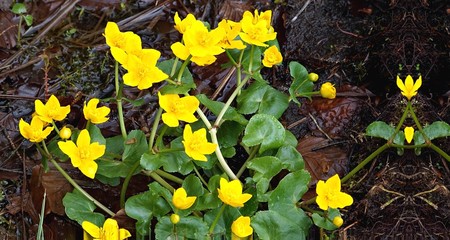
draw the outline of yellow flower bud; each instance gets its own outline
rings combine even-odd
[[[319,79],[319,75],[315,73],[312,72],[308,74],[308,79],[313,82],[315,82]]]
[[[342,217],[338,216],[336,216],[333,220],[333,224],[338,227],[338,228],[342,226],[344,221],[343,221]]]
[[[70,128],[69,128],[65,126],[60,130],[59,135],[61,139],[65,140],[70,138],[72,133]]]
[[[410,144],[412,142],[414,135],[414,128],[409,126],[404,128],[404,132],[405,138],[408,144]]]
[[[323,98],[332,99],[334,99],[336,96],[336,90],[334,86],[334,85],[329,82],[323,83],[320,89],[320,93]]]
[[[172,214],[170,217],[170,219],[173,224],[177,224],[180,220],[180,216],[177,214]]]

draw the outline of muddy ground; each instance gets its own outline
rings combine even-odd
[[[4,239],[29,239],[35,236],[44,188],[53,191],[46,210],[45,227],[47,239],[80,239],[82,229],[65,217],[60,201],[63,194],[72,189],[56,171],[42,175],[39,157],[30,143],[23,140],[17,129],[18,119],[30,117],[35,99],[44,99],[50,94],[61,96],[62,105],[70,104],[72,109],[68,122],[74,126],[84,126],[80,110],[85,97],[105,98],[113,96],[113,63],[101,33],[108,20],[119,22],[121,29],[134,31],[142,37],[144,46],[159,49],[165,58],[171,58],[169,44],[180,38],[173,28],[173,15],[177,11],[183,16],[189,12],[215,26],[222,17],[238,21],[244,10],[273,10],[273,22],[285,60],[284,65],[264,72],[264,76],[278,89],[287,90],[290,82],[287,66],[289,61],[297,61],[320,75],[320,82],[331,81],[338,89],[338,97],[334,100],[315,99],[312,104],[306,101],[301,107],[292,104],[282,118],[283,124],[295,134],[299,141],[298,149],[302,153],[314,182],[339,173],[342,177],[384,142],[364,136],[365,127],[375,119],[395,124],[400,117],[404,104],[395,83],[395,75],[422,74],[424,83],[415,102],[421,122],[428,123],[438,120],[450,122],[449,100],[450,72],[449,40],[450,4],[444,0],[318,0],[284,1],[276,4],[271,1],[135,1],[122,5],[117,1],[85,1],[66,2],[60,1],[38,1],[29,5],[29,11],[35,18],[34,28],[23,28],[23,39],[20,44],[16,40],[18,18],[9,12],[7,3],[1,6],[0,61],[0,146],[1,152],[0,171],[0,236]],[[394,149],[383,153],[342,187],[354,197],[356,203],[344,213],[345,223],[336,236],[341,239],[450,239],[450,172],[446,161],[433,151],[424,150],[419,157],[409,150],[399,157]],[[130,88],[124,92],[128,98],[145,97],[146,108],[125,105],[129,127],[148,131],[156,103],[155,90],[141,92]],[[201,83],[196,91],[212,95],[226,72],[215,73],[220,70],[217,65],[204,69],[194,68],[194,73]],[[103,184],[90,182],[73,171],[73,175],[81,185],[115,210],[119,210],[118,202],[108,202],[108,199],[118,199],[118,188],[104,188]],[[112,121],[101,126],[106,136],[118,134],[118,125],[113,110]],[[134,178],[130,194],[141,191],[139,182],[149,182],[144,178]],[[447,138],[436,142],[445,152],[450,152],[450,145]],[[217,97],[222,98],[233,85],[232,80]],[[311,229],[310,239],[317,239],[317,229]]]

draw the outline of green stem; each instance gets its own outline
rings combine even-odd
[[[88,193],[79,186],[67,173],[53,158],[49,158],[52,163],[56,168],[66,179],[69,183],[83,195],[88,199],[91,201],[98,207],[111,216],[112,216],[116,215],[110,210],[94,198]]]
[[[425,147],[429,147],[429,144],[412,145],[406,145],[394,144],[390,144],[390,147],[400,148],[409,149],[421,148]]]
[[[178,63],[179,59],[177,56],[174,61],[174,63],[171,70],[170,77],[173,77],[176,71],[176,70]]]
[[[236,175],[239,178],[244,172],[247,166],[247,163],[255,157],[258,152],[260,148],[260,145],[258,145],[252,148],[250,153],[248,157],[244,163],[241,167]]]
[[[220,209],[214,220],[211,225],[209,229],[209,234],[212,235],[215,227],[217,224],[220,218],[220,217],[223,213],[225,209],[226,205],[227,204],[223,204]]]
[[[19,17],[18,30],[17,37],[17,41],[20,47],[21,43],[21,27],[23,20],[24,16],[23,18],[23,15],[20,15]]]
[[[350,178],[360,170],[368,163],[382,152],[391,146],[387,143],[383,145],[376,150],[367,157],[360,163],[350,172],[343,178],[341,179],[341,183],[343,183],[350,179]]]
[[[445,152],[441,149],[432,143],[430,143],[429,147],[435,151],[443,157],[449,162],[450,162],[450,156]]]
[[[181,82],[181,78],[184,71],[186,67],[189,63],[192,56],[190,55],[183,63],[179,70],[176,82],[179,83]]]
[[[156,181],[167,189],[172,192],[176,191],[175,190],[172,186],[154,171],[144,171],[145,174],[151,177]]]
[[[220,149],[219,144],[217,137],[217,128],[213,127],[215,128],[211,128],[209,132],[210,132],[212,142],[216,144],[217,144],[217,146],[215,152],[219,162],[223,169],[231,179],[238,179],[238,178],[233,172],[226,162],[226,161],[222,154]]]
[[[171,174],[159,169],[155,170],[155,171],[158,175],[171,181],[176,183],[181,184],[183,183],[183,179],[177,177]]]
[[[130,181],[133,174],[140,165],[140,161],[139,160],[135,162],[135,163],[130,170],[127,175],[123,182],[120,194],[120,207],[123,208],[125,207],[125,202],[126,192]]]
[[[233,64],[233,66],[234,64],[237,68],[239,64],[236,62],[230,53],[229,50],[226,50],[226,54],[230,60]]]
[[[116,98],[118,113],[119,123],[122,135],[124,140],[127,139],[127,134],[125,126],[123,111],[122,102],[122,95],[119,82],[119,64],[116,60],[115,65],[115,82],[116,94]]]
[[[391,137],[388,142],[391,143],[393,142],[393,140],[397,134],[400,130],[401,126],[402,128],[403,123],[405,120],[408,114],[410,106],[411,103],[408,101],[407,105],[400,119],[400,120],[397,125],[394,133]]]
[[[204,113],[202,111],[200,108],[197,108],[196,112],[197,112],[200,118],[206,126],[208,129],[208,130],[212,128],[212,125],[211,124]]]
[[[60,132],[55,122],[54,121],[53,119],[52,122],[52,126],[53,126],[55,130],[59,137],[59,132]]]
[[[201,181],[205,186],[206,188],[208,185],[208,184],[201,175],[196,166],[195,165],[194,163],[194,170],[196,174],[199,178]]]
[[[162,108],[159,108],[155,116],[155,117],[152,128],[149,138],[149,152],[152,152],[154,142],[156,134],[163,110]]]
[[[253,62],[254,46],[255,45],[251,45],[250,56],[249,63],[248,72],[251,73],[252,73]]]

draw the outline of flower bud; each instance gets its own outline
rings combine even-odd
[[[319,79],[319,75],[315,73],[312,72],[308,74],[308,79],[313,82],[315,82]]]
[[[329,82],[323,83],[320,89],[320,93],[323,98],[332,99],[334,99],[336,96],[336,90],[334,86],[334,85]]]
[[[65,140],[70,138],[72,133],[70,128],[69,128],[65,126],[60,130],[59,135],[61,139]]]
[[[343,221],[342,217],[338,216],[336,216],[333,220],[333,224],[338,227],[338,228],[342,226],[344,221]]]
[[[177,214],[173,214],[170,216],[170,220],[173,224],[177,224],[180,220],[180,216]]]

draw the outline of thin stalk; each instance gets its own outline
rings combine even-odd
[[[205,186],[206,188],[208,185],[208,184],[201,175],[196,166],[194,164],[194,170],[196,174],[199,178],[201,181]]]
[[[387,143],[386,143],[373,152],[360,163],[349,173],[343,178],[341,179],[341,183],[343,183],[350,179],[350,178],[360,170],[368,163],[382,152],[391,146]]]
[[[407,105],[403,113],[401,118],[400,119],[400,120],[397,125],[394,133],[389,140],[390,143],[392,143],[394,138],[395,138],[396,135],[399,131],[403,124],[403,123],[405,120],[408,114],[410,106],[411,103],[408,101]]]
[[[55,122],[54,121],[53,119],[52,121],[52,125],[54,128],[58,136],[59,136],[59,130]]]
[[[255,45],[251,45],[250,56],[248,71],[250,73],[252,73],[253,62],[254,46]]]
[[[210,133],[212,142],[216,144],[217,144],[217,146],[215,152],[220,164],[229,177],[234,180],[234,179],[238,179],[238,178],[231,169],[226,162],[226,161],[221,152],[218,141],[217,136],[217,128],[213,128],[209,131]]]
[[[260,148],[260,145],[258,145],[252,148],[250,153],[248,157],[244,163],[241,167],[236,175],[239,178],[244,172],[247,166],[247,163],[255,157],[258,152]]]
[[[91,201],[98,207],[111,216],[112,216],[116,215],[110,210],[94,198],[88,193],[79,186],[67,173],[53,158],[49,158],[52,163],[56,168],[66,179],[69,183],[83,195]]]
[[[183,179],[177,177],[171,174],[159,169],[155,170],[155,171],[158,175],[162,177],[178,184],[182,184],[183,183]]]
[[[450,162],[450,156],[445,152],[441,149],[432,143],[430,143],[429,147],[435,151],[443,157],[449,162]]]
[[[156,134],[163,110],[162,108],[159,108],[155,116],[155,117],[152,128],[149,138],[149,152],[152,152],[154,142]]]
[[[127,134],[125,126],[123,111],[122,102],[122,95],[119,82],[119,64],[116,60],[115,65],[115,79],[116,97],[117,107],[118,111],[119,123],[122,135],[124,140],[127,139]]]
[[[128,173],[122,185],[120,195],[120,207],[123,208],[125,207],[125,202],[126,192],[130,181],[133,174],[140,165],[140,161],[136,161],[134,165],[133,165],[131,169]]]
[[[209,229],[209,234],[212,235],[215,227],[217,224],[220,218],[220,217],[223,213],[225,209],[226,205],[227,204],[222,204],[222,205],[219,211],[211,225]]]
[[[176,191],[175,190],[172,186],[154,171],[144,171],[145,174],[151,177],[160,184],[167,189],[172,192]]]
[[[189,63],[192,56],[189,56],[183,63],[179,70],[176,82],[179,83],[181,82],[181,78],[183,73],[185,69]]]

